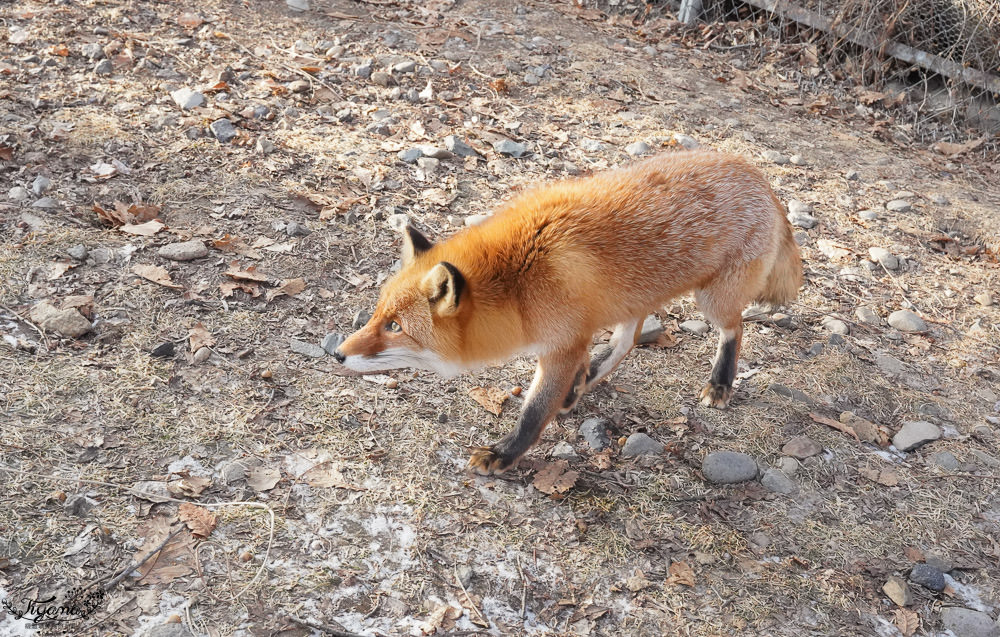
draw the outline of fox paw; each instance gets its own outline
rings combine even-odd
[[[719,409],[727,408],[730,403],[733,395],[733,388],[729,386],[717,385],[709,382],[702,390],[700,394],[700,404]]]
[[[473,447],[471,450],[471,456],[468,465],[480,475],[489,475],[501,473],[511,467],[514,463],[504,459],[500,454],[495,451],[493,447]]]

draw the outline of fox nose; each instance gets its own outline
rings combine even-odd
[[[342,364],[344,362],[346,358],[344,354],[342,354],[340,350],[336,349],[334,353],[334,356],[337,361]]]

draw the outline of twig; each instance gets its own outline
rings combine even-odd
[[[522,580],[522,588],[521,603],[520,618],[523,620],[526,616],[526,599],[528,584],[523,572],[519,555],[517,555],[517,560],[516,561],[519,574]]]
[[[473,601],[465,586],[462,582],[457,570],[457,563],[454,569],[456,581],[458,582],[470,605],[475,613],[486,626],[490,626],[490,622],[485,618],[478,608],[478,607]]]
[[[299,625],[323,632],[337,637],[366,637],[359,634],[346,631],[312,620],[304,619],[288,614],[287,619]]]
[[[11,308],[5,305],[0,305],[0,307],[13,315],[34,329],[41,337],[45,345],[46,350],[50,350],[51,348],[47,337],[42,329],[41,329],[30,320],[22,316],[17,312]]]
[[[183,531],[186,527],[182,526],[170,534],[152,551],[137,563],[131,564],[101,587],[107,592],[112,589],[126,577],[134,571],[140,568],[156,554],[158,557],[160,551],[175,537]]]

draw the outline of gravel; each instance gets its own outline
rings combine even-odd
[[[89,332],[92,328],[91,324],[80,312],[73,308],[59,309],[44,300],[35,306],[30,313],[31,320],[45,331],[53,332],[68,338],[78,338]]]
[[[907,201],[900,199],[888,201],[885,205],[886,209],[893,212],[909,212],[912,208],[911,204]]]
[[[237,133],[231,121],[226,118],[222,118],[212,122],[209,128],[214,137],[221,143],[227,143],[231,141],[236,137]]]
[[[188,110],[202,106],[205,102],[205,96],[201,93],[185,87],[171,92],[170,96],[178,107],[184,110]]]
[[[679,145],[688,150],[692,150],[700,148],[701,144],[694,138],[690,136],[682,134],[675,134],[673,136],[673,140]]]
[[[479,153],[474,149],[455,135],[450,135],[444,138],[445,147],[454,154],[463,157],[478,157]]]
[[[40,196],[49,190],[52,184],[51,180],[44,176],[40,175],[32,181],[31,189],[34,194]]]
[[[560,441],[554,445],[551,455],[554,459],[575,460],[579,458],[579,456],[568,442],[564,441]]]
[[[502,139],[492,144],[495,151],[501,154],[515,158],[519,158],[527,152],[527,147],[525,144],[512,141],[508,139]]]
[[[67,250],[67,255],[75,260],[80,261],[85,261],[89,253],[88,249],[82,244],[78,244],[71,247]]]
[[[865,306],[859,306],[854,313],[857,320],[862,323],[869,325],[881,325],[881,320],[877,314],[870,308]]]
[[[777,151],[771,150],[767,150],[762,153],[762,156],[765,160],[778,165],[784,165],[789,163],[789,158]]]
[[[805,229],[811,229],[817,225],[818,219],[810,214],[803,212],[789,212],[787,215],[788,222],[793,226]]]
[[[738,452],[724,451],[710,452],[705,458],[702,464],[702,473],[707,481],[717,484],[733,484],[756,479],[758,472],[758,467],[756,461],[748,455]]]
[[[423,151],[419,148],[411,148],[402,150],[397,153],[397,158],[402,161],[409,164],[415,164],[418,159],[423,156]]]
[[[879,247],[873,247],[869,249],[869,253],[871,260],[881,265],[889,270],[895,270],[899,268],[899,262],[898,258],[886,249]]]
[[[790,495],[797,492],[799,488],[796,482],[778,469],[771,468],[766,470],[761,478],[761,484],[768,490],[772,492],[786,495]]]

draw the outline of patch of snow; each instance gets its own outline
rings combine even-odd
[[[975,610],[989,614],[993,613],[993,607],[983,602],[978,591],[972,586],[968,584],[960,583],[949,575],[945,574],[944,576],[946,584],[950,586],[958,597],[962,599],[966,607]]]
[[[38,627],[32,627],[32,623],[25,619],[18,619],[5,611],[3,615],[0,619],[0,635],[7,637],[34,637]],[[11,595],[4,589],[0,587],[0,599],[8,599]]]
[[[131,637],[147,637],[153,628],[166,623],[169,618],[173,615],[183,615],[184,608],[190,603],[184,596],[173,593],[169,591],[165,591],[160,594],[159,605],[159,614],[151,616],[139,615],[138,620],[139,624],[135,631],[132,633]]]

